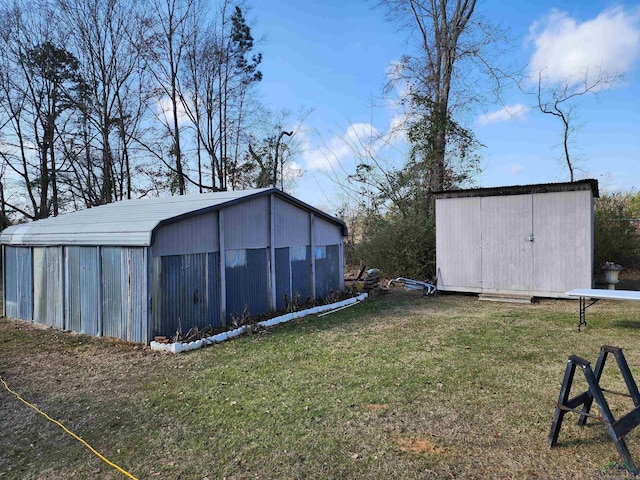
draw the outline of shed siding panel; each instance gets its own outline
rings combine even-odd
[[[63,297],[61,277],[62,273],[62,247],[34,247],[33,252],[34,298],[34,322],[59,328],[63,328]]]
[[[32,264],[32,252],[31,248],[25,247],[15,247],[5,246],[5,260],[6,258],[5,273],[6,277],[5,282],[6,288],[5,297],[7,302],[5,307],[6,313],[9,316],[26,320],[33,320],[33,287]]]
[[[298,294],[298,302],[300,305],[307,301],[308,297],[312,296],[311,273],[311,247],[307,245],[304,249],[305,254],[304,259],[297,257],[293,257],[291,260],[292,293],[295,298]]]
[[[80,265],[79,280],[80,284],[81,332],[94,336],[101,335],[101,327],[98,307],[100,296],[100,271],[98,253],[98,249],[94,247],[80,247]]]
[[[289,256],[289,248],[277,248],[275,251],[275,263],[276,285],[276,307],[279,311],[285,308],[285,295],[291,300],[291,266]]]
[[[123,324],[123,312],[122,279],[123,275],[122,268],[122,247],[103,247],[101,259],[102,265],[102,304],[103,326],[103,335],[127,340],[126,331]]]
[[[34,300],[33,313],[33,320],[34,322],[46,325],[46,313],[47,291],[46,257],[45,247],[34,247],[32,251],[33,259],[33,296]]]
[[[80,261],[79,251],[81,247],[65,247],[66,280],[65,311],[66,316],[65,321],[65,328],[72,331],[77,332],[81,332],[81,325],[80,290],[81,286],[79,281]]]
[[[269,222],[270,224],[269,205],[269,197],[263,197],[243,202],[224,209],[224,241],[225,249],[258,249],[267,248],[270,243]]]
[[[218,239],[218,216],[217,212],[210,212],[204,214],[198,215],[173,223],[161,226],[155,233],[153,248],[153,256],[161,256],[216,252],[219,250]]]
[[[226,325],[226,320],[221,318],[220,311],[220,254],[216,252],[208,254],[208,305],[207,324],[211,324],[213,326],[222,326]]]
[[[73,331],[96,336],[102,334],[98,307],[100,296],[100,262],[98,256],[98,249],[94,247],[67,247],[67,263],[68,307],[67,328]]]
[[[337,292],[340,288],[341,282],[339,260],[340,260],[339,245],[332,245],[325,248],[316,249],[315,253],[316,257],[315,261],[316,267],[316,297],[320,299],[326,297],[330,291]]]
[[[148,262],[149,260],[150,280],[151,286],[150,284],[151,326],[150,330],[151,338],[156,335],[163,335],[163,321],[164,315],[162,311],[162,298],[164,294],[162,290],[162,257],[149,256]]]
[[[484,292],[501,292],[505,291],[526,293],[532,291],[533,285],[533,242],[527,240],[532,233],[532,195],[514,195],[502,197],[482,197],[482,276]]]
[[[482,237],[481,210],[481,203],[480,198],[461,198],[457,199],[437,199],[436,204],[436,262],[439,270],[438,283],[438,288],[442,290],[480,292],[482,287],[481,268],[481,241]]]
[[[160,279],[161,285],[160,298],[162,315],[159,319],[160,323],[158,330],[154,332],[154,335],[160,335],[171,336],[175,334],[178,327],[182,322],[180,300],[183,296],[181,285],[182,267],[182,256],[163,256],[161,260]]]
[[[341,230],[339,226],[333,223],[329,222],[318,216],[316,216],[314,220],[314,241],[315,245],[339,245],[342,241]]]
[[[19,288],[18,283],[17,248],[18,247],[4,246],[4,311],[6,316],[17,318],[18,316],[18,292]]]
[[[191,328],[195,326],[201,327],[206,325],[206,309],[207,275],[206,254],[196,254],[192,255],[185,255],[167,256],[162,258],[162,298],[163,327],[161,332],[165,335],[174,335],[179,328],[185,333]]]
[[[231,320],[233,313],[241,317],[246,306],[248,306],[250,316],[269,311],[269,284],[268,249],[246,249],[246,263],[230,265],[229,258],[225,259],[226,293],[226,309],[227,321]]]
[[[148,343],[148,316],[147,289],[148,276],[147,259],[145,253],[145,248],[137,248],[123,248],[121,258],[121,282],[122,314],[123,320],[121,324],[123,328],[120,338],[133,342]]]
[[[33,288],[32,265],[32,250],[29,248],[22,248],[18,250],[17,264],[18,262],[18,283],[19,287],[18,292],[18,317],[22,319],[33,320]]]
[[[592,288],[593,250],[592,224],[593,220],[591,192],[587,191],[565,193],[551,193],[533,196],[533,204],[534,262],[535,290],[539,292],[564,292],[573,288]]]
[[[145,253],[145,248],[103,247],[101,256],[103,281],[102,282],[102,309],[103,335],[133,342],[147,343],[147,273]]]
[[[279,198],[275,198],[275,248],[287,247],[294,245],[310,245],[310,223],[309,212]]]

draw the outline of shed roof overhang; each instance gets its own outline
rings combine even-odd
[[[591,190],[594,197],[599,197],[598,181],[594,179],[588,179],[572,182],[523,185],[481,188],[435,192],[436,199],[500,196],[530,194],[560,192],[577,191],[586,191]]]

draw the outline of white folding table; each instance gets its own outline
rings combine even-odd
[[[575,289],[565,292],[565,294],[570,297],[579,298],[580,305],[579,308],[579,315],[580,319],[578,327],[578,331],[580,331],[581,326],[587,324],[585,312],[587,308],[602,299],[619,300],[640,301],[640,291],[622,290],[592,289]],[[591,302],[587,304],[587,299],[591,299]]]

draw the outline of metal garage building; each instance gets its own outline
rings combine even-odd
[[[149,343],[155,335],[173,335],[180,324],[184,332],[194,326],[225,325],[233,313],[241,313],[247,305],[253,315],[284,308],[284,295],[300,294],[301,303],[309,297],[317,299],[343,287],[343,237],[347,232],[343,222],[274,188],[150,199],[128,200],[7,228],[0,236],[3,247],[4,315],[96,336],[108,336],[134,342]]]
[[[571,288],[592,288],[593,254],[594,197],[598,196],[597,180],[585,180],[576,182],[475,189],[436,193],[436,256],[439,290],[491,294],[521,295],[560,298]]]

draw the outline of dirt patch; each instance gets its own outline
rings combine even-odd
[[[432,442],[424,438],[406,438],[400,437],[396,439],[401,451],[410,453],[428,455],[444,455],[446,452],[444,448],[437,446]]]

